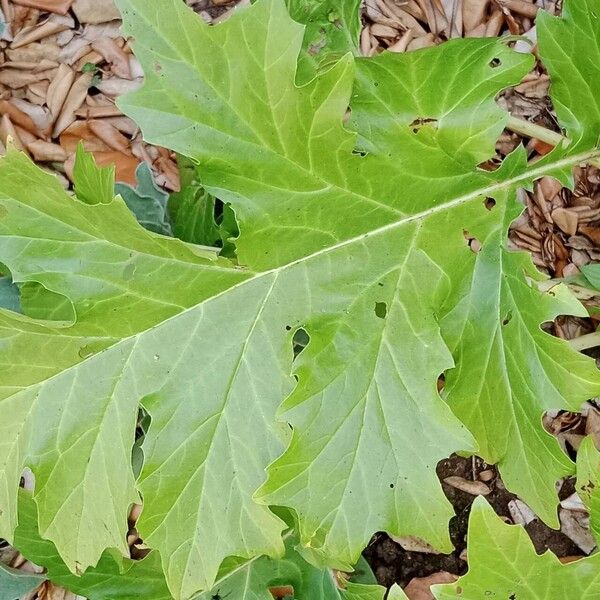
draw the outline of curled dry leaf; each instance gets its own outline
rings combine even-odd
[[[73,84],[76,75],[70,67],[63,63],[59,67],[54,79],[50,83],[47,92],[46,101],[51,114],[55,121],[60,114],[65,101]]]
[[[126,153],[128,152],[129,144],[129,140],[124,136],[113,126],[106,120],[91,120],[88,124],[91,131],[111,149]]]
[[[438,554],[439,551],[425,541],[415,536],[396,536],[389,534],[388,535],[391,539],[402,547],[404,550],[412,552],[418,552],[430,554]]]
[[[0,115],[7,115],[13,123],[34,134],[36,134],[38,128],[30,116],[15,106],[12,102],[5,100],[0,100]]]
[[[34,159],[39,162],[64,162],[67,158],[67,153],[60,145],[42,140],[36,140],[27,144],[27,147]]]
[[[34,8],[44,12],[52,12],[65,15],[73,3],[73,0],[12,0],[15,4]]]
[[[4,114],[0,119],[0,140],[6,147],[10,137],[14,146],[18,149],[27,152],[26,148],[19,134],[15,128],[8,115]]]
[[[68,93],[63,105],[59,116],[54,124],[53,133],[53,137],[57,137],[66,128],[76,120],[75,111],[81,107],[87,95],[92,79],[92,73],[83,73],[76,79]]]
[[[446,571],[441,571],[426,577],[413,578],[406,587],[404,591],[409,600],[434,600],[434,597],[429,587],[435,584],[454,583],[459,577]]]
[[[84,23],[99,24],[114,20],[120,19],[120,14],[115,5],[114,0],[75,0],[73,6],[73,10],[80,23]]]
[[[463,26],[466,34],[473,31],[478,27],[485,26],[484,23],[487,10],[489,4],[489,0],[462,0],[462,14]]]
[[[578,216],[576,212],[563,208],[557,208],[551,212],[551,217],[555,224],[564,232],[569,235],[573,235],[577,232],[578,222]]]
[[[24,28],[15,35],[11,45],[12,49],[19,48],[61,32],[72,28],[74,24],[73,20],[69,17],[57,15],[52,15],[48,20],[41,24]]]
[[[457,476],[451,476],[444,479],[445,483],[455,488],[472,495],[488,495],[490,492],[490,488],[484,483],[480,481],[473,481]]]
[[[525,526],[534,521],[537,517],[530,507],[522,501],[518,499],[513,499],[508,502],[508,507],[513,523]]]
[[[131,80],[132,76],[128,54],[120,47],[115,39],[107,38],[102,38],[92,43],[92,48],[99,53],[100,56],[110,64],[114,74],[121,78]]]

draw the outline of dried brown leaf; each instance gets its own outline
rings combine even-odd
[[[457,476],[452,476],[444,478],[444,482],[450,486],[472,495],[488,495],[490,492],[490,488],[484,483],[480,481],[473,481]]]
[[[48,12],[52,12],[64,15],[67,13],[73,2],[73,0],[12,0],[15,4],[35,8],[41,11]]]
[[[61,112],[54,125],[53,132],[53,137],[57,137],[67,127],[75,121],[75,111],[81,107],[87,95],[92,79],[92,73],[82,73],[74,82],[64,102]]]
[[[435,584],[452,583],[458,579],[458,576],[445,571],[441,571],[425,577],[417,578],[413,578],[406,587],[404,591],[409,600],[434,600],[434,597],[430,590],[430,586]]]
[[[73,11],[80,23],[85,23],[98,24],[120,19],[120,14],[113,0],[75,0],[73,7]]]

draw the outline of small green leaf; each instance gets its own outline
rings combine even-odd
[[[41,575],[37,575],[10,568],[0,563],[0,600],[16,600],[37,588],[47,578]]]
[[[147,163],[143,162],[136,168],[137,187],[122,183],[115,183],[115,193],[121,196],[129,209],[133,212],[140,224],[147,229],[156,233],[169,236],[173,234],[167,213],[167,203],[169,199],[169,195],[154,183],[152,172]]]
[[[75,163],[73,171],[74,187],[75,194],[79,200],[88,204],[103,203],[107,204],[113,200],[114,194],[114,176],[115,170],[114,166],[106,167],[97,167],[93,154],[86,152],[81,141],[77,146]]]
[[[501,520],[483,497],[478,496],[473,504],[469,520],[467,548],[468,552],[469,572],[451,584],[439,584],[431,587],[436,600],[483,600],[489,598],[496,598],[504,600],[551,600],[566,599],[591,600],[600,597],[600,553],[563,565],[551,551],[538,555],[525,529],[519,525],[508,525]]]
[[[585,278],[590,285],[596,290],[600,290],[600,264],[590,264],[586,265],[583,265],[580,269]]]
[[[407,596],[401,588],[395,583],[390,589],[387,596],[386,600],[408,600]]]
[[[196,167],[192,161],[183,157],[179,157],[178,161],[181,177],[181,191],[171,194],[168,205],[168,211],[172,223],[174,236],[191,243],[208,246],[218,246],[222,239],[221,230],[215,219],[216,198],[202,187],[197,178]]]
[[[293,19],[306,25],[302,49],[298,61],[297,81],[304,83],[313,77],[318,70],[332,64],[344,54],[348,52],[358,55],[358,41],[361,27],[360,14],[361,0],[345,0],[341,2],[337,0],[286,0],[289,12]]]
[[[0,308],[1,308],[15,312],[21,312],[21,301],[18,287],[13,282],[11,277],[7,276],[0,276]]]

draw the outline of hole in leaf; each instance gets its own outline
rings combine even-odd
[[[269,587],[269,591],[275,600],[283,600],[292,599],[294,596],[294,587],[290,585],[278,585]]]
[[[501,66],[502,62],[500,58],[496,57],[495,57],[489,62],[489,66],[492,68],[496,68],[500,66]]]
[[[482,245],[479,240],[470,234],[467,230],[463,230],[463,234],[469,248],[475,253],[481,252]]]
[[[422,117],[418,117],[412,121],[408,126],[412,128],[413,133],[417,133],[422,127],[426,126],[430,126],[437,127],[438,120],[435,118]]]
[[[395,487],[393,483],[390,483],[389,485],[390,489],[394,489],[394,487]]]
[[[496,200],[490,197],[486,197],[484,201],[484,205],[486,209],[491,211],[494,207],[496,204]]]
[[[375,308],[374,310],[375,314],[378,318],[385,319],[387,314],[387,304],[384,302],[376,302],[375,304]]]
[[[502,322],[503,327],[504,326],[508,325],[512,318],[512,314],[510,311],[505,317]]]
[[[442,392],[445,386],[445,374],[442,373],[438,378],[436,384],[438,393]]]
[[[364,150],[356,149],[355,148],[352,152],[352,154],[356,156],[363,157],[367,156],[368,152]]]
[[[299,328],[294,334],[292,340],[293,351],[294,355],[295,360],[299,355],[306,347],[310,340],[310,336],[304,328]]]
[[[31,469],[26,466],[22,472],[19,484],[20,487],[28,491],[33,493],[35,490],[35,476]]]

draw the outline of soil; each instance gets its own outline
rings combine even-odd
[[[444,492],[454,509],[455,515],[450,522],[450,536],[456,550],[449,554],[436,554],[407,551],[382,531],[374,536],[363,554],[380,584],[389,587],[395,582],[404,588],[414,577],[424,577],[440,571],[445,571],[462,576],[467,570],[465,558],[467,528],[470,509],[475,497],[442,482],[447,477],[457,475],[466,479],[471,479],[483,470],[493,470],[494,478],[486,484],[492,489],[486,499],[499,515],[512,522],[507,504],[517,497],[506,490],[495,469],[478,458],[464,458],[454,455],[438,464],[437,471]],[[537,552],[542,553],[549,549],[559,557],[583,555],[581,551],[569,538],[559,531],[552,529],[537,519],[525,527],[532,540]],[[561,489],[560,498],[568,497],[573,491],[573,481],[567,479]]]

